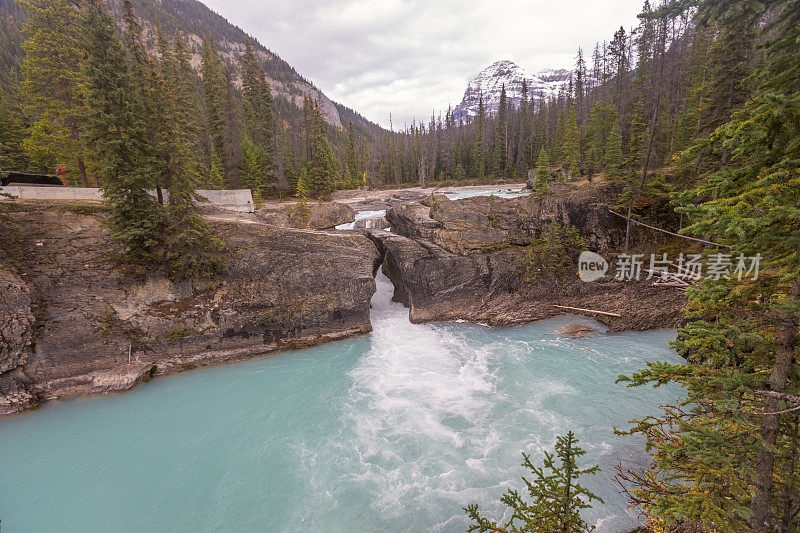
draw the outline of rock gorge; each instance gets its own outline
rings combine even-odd
[[[83,394],[102,394],[127,390],[156,376],[367,334],[370,330],[370,300],[375,290],[374,276],[381,266],[396,287],[394,299],[407,305],[412,322],[466,320],[502,327],[563,314],[554,304],[619,312],[623,317],[605,319],[613,330],[673,327],[680,321],[684,298],[646,281],[583,283],[575,276],[525,281],[526,248],[550,220],[577,227],[590,248],[605,253],[619,248],[625,226],[608,213],[607,203],[618,195],[616,183],[578,188],[564,185],[557,194],[516,198],[478,197],[454,201],[435,194],[417,201],[387,197],[384,201],[392,232],[376,229],[348,231],[297,229],[281,215],[262,213],[249,222],[213,222],[214,231],[227,242],[227,274],[207,282],[176,282],[154,274],[142,279],[122,270],[114,260],[120,250],[109,239],[102,223],[105,214],[65,206],[19,205],[10,216],[15,225],[1,243],[11,259],[0,270],[0,416],[28,410],[47,400]],[[353,217],[350,208],[327,206],[315,227],[326,228]]]

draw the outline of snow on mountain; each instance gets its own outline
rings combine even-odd
[[[495,114],[498,110],[502,87],[505,85],[508,100],[511,105],[518,106],[522,98],[522,89],[523,81],[527,82],[528,97],[542,100],[557,95],[560,90],[569,83],[570,71],[551,69],[541,71],[536,74],[529,74],[512,61],[502,60],[494,63],[480,72],[469,84],[461,102],[454,110],[455,121],[466,120],[477,115],[480,96],[482,95],[487,113]]]

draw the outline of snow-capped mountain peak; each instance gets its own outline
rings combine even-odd
[[[523,93],[523,81],[527,83],[528,99],[534,98],[540,100],[555,96],[569,81],[570,71],[550,69],[541,71],[536,74],[529,74],[511,60],[500,60],[482,70],[469,84],[461,102],[454,110],[455,121],[474,117],[478,114],[479,101],[482,94],[487,113],[494,114],[498,111],[501,92],[504,85],[510,105],[518,106],[521,101]]]

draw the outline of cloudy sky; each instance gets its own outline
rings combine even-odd
[[[609,39],[620,25],[631,28],[644,0],[241,0],[202,0],[207,5],[255,37],[268,48],[279,55],[331,98],[356,110],[371,120],[388,127],[390,112],[396,128],[416,117],[423,119],[460,102],[469,80],[483,68],[499,59],[511,59],[530,72],[548,68],[572,68],[578,45],[590,54],[595,42]]]

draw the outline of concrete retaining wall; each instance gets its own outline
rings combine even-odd
[[[0,188],[0,192],[12,195],[16,197],[20,200],[45,200],[68,201],[83,201],[102,202],[103,199],[99,189],[95,188],[50,187],[48,186],[8,186]]]
[[[251,190],[247,189],[239,190],[196,190],[197,194],[207,200],[205,201],[198,201],[196,205],[203,206],[210,206],[232,211],[244,213],[253,213],[255,210],[254,202],[252,196]]]
[[[0,187],[0,192],[12,195],[21,200],[71,201],[78,202],[102,202],[103,198],[100,189],[96,188],[50,187],[23,186]],[[196,190],[197,194],[204,199],[197,202],[198,206],[204,207],[209,206],[237,212],[248,213],[254,212],[254,204],[251,192],[248,188],[243,190]],[[169,199],[168,193],[164,192],[164,201]],[[155,191],[150,191],[151,195],[156,196]]]

